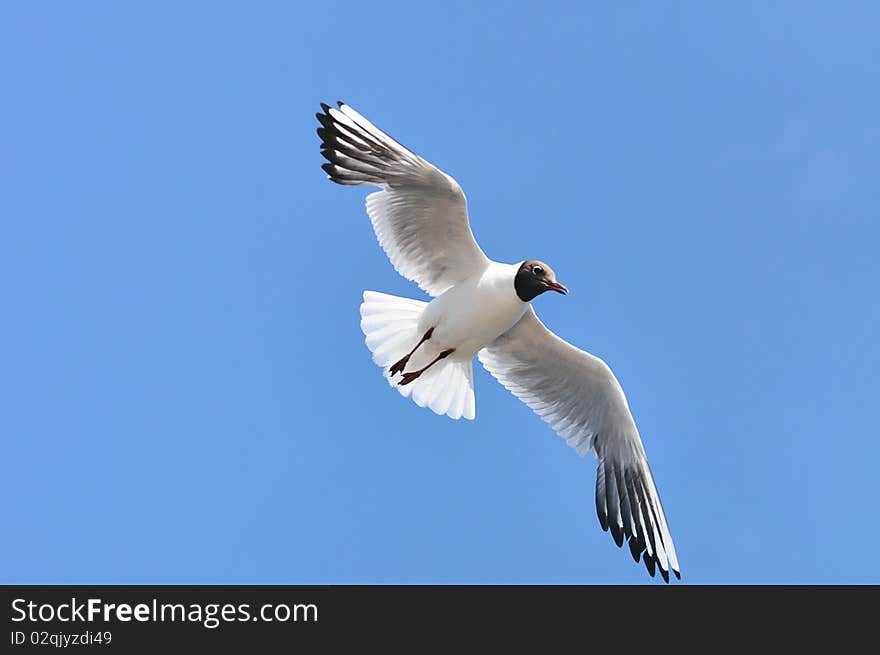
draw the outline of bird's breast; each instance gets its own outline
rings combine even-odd
[[[470,359],[482,348],[512,327],[524,314],[528,306],[517,297],[513,282],[516,268],[498,264],[481,275],[458,284],[436,298],[426,307],[420,322],[420,329],[425,332],[430,326],[434,328],[432,339],[436,347],[455,348],[457,358]]]

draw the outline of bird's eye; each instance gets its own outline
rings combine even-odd
[[[532,271],[534,275],[539,276],[543,274],[544,274],[544,269],[540,266],[535,265],[537,266],[533,266]]]

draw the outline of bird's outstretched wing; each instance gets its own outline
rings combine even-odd
[[[597,457],[596,509],[603,529],[610,530],[617,545],[622,546],[625,537],[635,562],[641,555],[648,571],[653,577],[656,566],[668,583],[670,569],[680,579],[680,571],[674,547],[662,506],[635,423],[620,385],[607,365],[600,359],[571,345],[548,330],[530,308],[519,322],[481,351],[478,356],[483,365],[499,382],[530,407],[582,455],[591,450]]]
[[[321,126],[317,131],[322,141],[322,154],[329,161],[322,166],[333,182],[346,185],[370,185],[383,188],[367,197],[366,207],[379,242],[397,271],[406,278],[415,282],[428,293],[435,296],[486,267],[490,262],[476,242],[469,226],[465,196],[456,181],[388,136],[347,105],[340,102],[337,109],[322,103],[323,113],[316,114]]]

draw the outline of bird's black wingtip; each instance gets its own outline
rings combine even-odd
[[[630,549],[631,554],[635,562],[638,563],[640,559],[640,556],[642,549],[640,545],[636,539],[631,537],[628,542]]]
[[[611,523],[609,526],[614,541],[618,548],[622,547],[624,539],[623,531],[622,528],[615,523]]]
[[[337,100],[337,106],[341,108],[345,103],[343,101],[339,100]]]
[[[669,572],[661,566],[660,568],[659,566],[661,576],[664,580],[664,582],[668,584],[670,579],[669,576]]]
[[[681,580],[681,575],[679,571],[674,569],[672,569],[672,571],[675,576],[677,580]]]
[[[320,105],[322,109],[325,113],[329,111],[330,108],[328,104],[321,102]]]

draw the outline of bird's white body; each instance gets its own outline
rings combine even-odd
[[[364,302],[361,307],[361,325],[375,363],[382,367],[388,383],[405,397],[410,397],[419,405],[453,418],[475,419],[475,404],[472,362],[477,353],[509,330],[520,321],[530,305],[519,298],[515,289],[515,277],[518,266],[487,260],[484,266],[477,267],[471,275],[441,293],[429,303],[368,291],[364,293]],[[425,373],[407,385],[399,385],[399,377],[389,373],[389,366],[408,356],[407,368],[414,370],[429,367]],[[411,349],[430,331],[431,336],[410,355]],[[452,350],[451,354],[434,362],[441,353]]]
[[[432,341],[435,350],[455,349],[450,359],[457,361],[469,361],[484,347],[506,332],[522,318],[528,306],[517,296],[514,286],[514,278],[519,266],[489,261],[485,269],[452,287],[430,302],[424,310],[418,324],[419,330],[423,333],[433,327]]]

